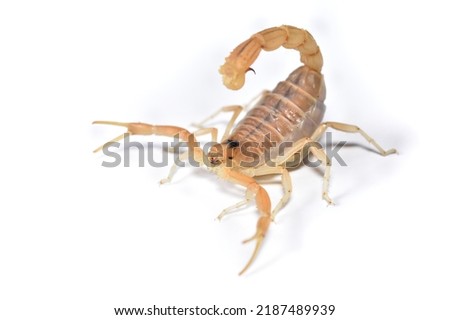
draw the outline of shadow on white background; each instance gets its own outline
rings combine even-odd
[[[262,1],[250,4],[234,1],[219,4],[196,1],[163,3],[103,1],[23,2],[0,4],[0,106],[2,142],[0,168],[2,192],[0,210],[0,317],[6,319],[44,318],[49,319],[114,319],[114,307],[194,306],[247,307],[251,319],[258,305],[293,304],[335,305],[334,319],[446,319],[449,315],[449,220],[447,206],[446,133],[448,109],[447,84],[449,50],[445,46],[444,30],[448,30],[446,11],[435,4],[394,4],[384,1],[373,3],[318,1]],[[366,150],[366,142],[357,136],[336,133],[333,138],[354,143],[340,152],[348,166],[333,166],[330,192],[337,205],[329,208],[320,197],[322,179],[318,171],[306,167],[293,172],[294,194],[270,230],[258,259],[244,277],[237,276],[254,247],[239,242],[253,234],[258,216],[253,204],[218,223],[214,219],[222,209],[242,199],[245,191],[197,168],[181,169],[170,185],[159,186],[158,181],[167,175],[168,168],[139,167],[135,160],[130,167],[102,168],[105,156],[91,153],[94,148],[120,133],[122,129],[91,125],[93,120],[137,121],[187,126],[225,105],[246,103],[263,89],[271,89],[299,65],[298,53],[284,50],[261,54],[243,89],[235,93],[224,89],[217,71],[227,54],[239,43],[261,29],[286,23],[310,30],[323,51],[328,110],[324,119],[358,124],[387,148],[396,147],[400,154],[384,158]],[[275,202],[281,194],[279,185],[271,184],[268,188]],[[164,141],[150,137],[135,141]]]

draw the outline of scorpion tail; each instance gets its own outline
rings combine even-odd
[[[289,49],[294,49],[300,52],[302,62],[307,66],[319,72],[321,71],[323,62],[322,54],[313,37],[308,31],[291,26],[283,25],[284,26],[269,28],[261,31],[255,34],[235,48],[225,60],[225,64],[220,67],[219,71],[223,78],[223,82],[226,87],[233,90],[238,90],[245,84],[245,73],[253,69],[249,68],[257,58],[262,49],[266,51],[272,51],[282,46]]]

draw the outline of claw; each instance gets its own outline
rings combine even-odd
[[[252,255],[247,263],[243,269],[239,272],[239,276],[241,275],[249,268],[256,258],[257,255],[261,247],[264,236],[262,236],[254,235],[254,236],[248,239],[243,241],[244,244],[249,242],[253,240],[256,240],[256,244],[254,249]]]
[[[110,145],[115,142],[117,142],[125,138],[127,134],[133,134],[129,131],[129,127],[130,123],[119,122],[109,121],[95,121],[91,124],[102,124],[118,126],[126,127],[128,129],[127,132],[126,132],[107,142],[97,148],[93,151],[95,153]]]
[[[127,134],[131,134],[129,132],[125,132],[117,137],[105,143],[94,150],[93,153],[95,153],[101,150],[115,142],[117,142],[125,138]]]
[[[145,123],[130,123],[110,121],[94,121],[93,124],[101,124],[117,126],[121,126],[127,128],[126,132],[111,140],[94,150],[95,153],[114,142],[117,142],[123,139],[128,135],[159,135],[173,137],[178,136],[181,140],[186,141],[191,145],[194,145],[196,142],[194,136],[187,130],[183,128],[172,126],[153,125]]]
[[[242,270],[239,273],[239,275],[242,275],[252,264],[256,258],[258,254],[262,244],[263,240],[271,221],[271,217],[269,216],[263,216],[259,218],[257,225],[257,230],[254,236],[243,241],[243,245],[251,241],[256,240],[256,244],[252,254],[249,260]]]

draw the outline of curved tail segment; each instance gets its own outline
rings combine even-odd
[[[225,60],[225,64],[220,67],[219,71],[223,78],[223,82],[226,87],[233,90],[238,90],[244,85],[246,72],[252,69],[249,67],[254,63],[262,49],[266,51],[271,51],[277,49],[282,46],[288,49],[294,49],[300,52],[302,62],[307,66],[321,73],[323,64],[323,60],[321,52],[314,39],[308,31],[291,26],[284,25],[279,27],[268,28],[255,34],[235,48]]]

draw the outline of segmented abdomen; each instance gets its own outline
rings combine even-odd
[[[229,140],[241,142],[251,141],[254,142],[261,142],[265,141],[265,137],[270,133],[270,141],[274,142],[278,144],[286,141],[290,141],[294,142],[304,137],[309,137],[319,125],[322,121],[325,110],[324,99],[325,101],[325,85],[321,74],[305,66],[302,66],[291,73],[285,81],[281,81],[272,92],[265,94],[255,107],[250,110],[244,119],[239,122],[230,136]],[[258,148],[262,155],[264,148]]]

